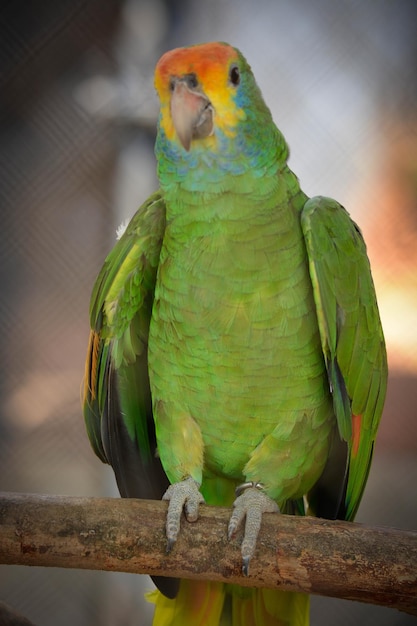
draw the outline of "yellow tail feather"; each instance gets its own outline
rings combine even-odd
[[[309,596],[304,594],[266,589],[245,588],[216,582],[182,580],[177,597],[173,600],[169,600],[157,590],[146,595],[147,599],[155,604],[155,610],[153,626],[309,626]]]

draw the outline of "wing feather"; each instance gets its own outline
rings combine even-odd
[[[148,375],[147,350],[148,333],[160,250],[165,228],[165,207],[160,194],[155,194],[146,201],[132,219],[125,232],[109,254],[97,279],[93,291],[90,309],[91,331],[85,373],[83,406],[86,425],[92,447],[101,460],[112,465],[121,495],[127,497],[160,498],[167,485],[167,481],[156,453],[156,443],[151,404],[151,396]]]
[[[301,222],[309,260],[309,265],[324,357],[328,372],[336,418],[341,438],[347,442],[348,454],[344,503],[338,515],[353,520],[359,505],[370,467],[374,442],[381,415],[386,392],[387,376],[387,363],[385,345],[365,243],[359,230],[343,207],[332,199],[317,196],[307,201],[302,211]]]

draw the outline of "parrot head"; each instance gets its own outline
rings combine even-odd
[[[187,152],[194,147],[201,147],[207,150],[215,150],[224,145],[226,140],[235,138],[246,129],[246,135],[255,139],[261,134],[261,130],[272,121],[270,111],[264,102],[249,65],[239,50],[225,43],[208,43],[184,48],[177,48],[164,54],[158,62],[155,71],[155,86],[161,103],[159,130],[163,132],[168,142],[177,143]]]
[[[190,150],[192,140],[206,140],[206,146],[213,146],[216,135],[234,136],[239,123],[245,119],[246,115],[243,105],[240,88],[243,74],[250,71],[246,61],[236,49],[226,44],[218,43],[211,43],[175,49],[164,54],[157,64],[155,74],[155,84],[161,103],[160,125],[169,141],[178,141],[186,151]]]
[[[224,180],[225,176],[251,173],[255,177],[263,176],[266,170],[276,169],[288,156],[286,143],[275,125],[248,63],[240,51],[228,44],[215,42],[174,49],[164,54],[157,63],[155,71],[155,85],[160,101],[160,111],[156,149],[159,181],[164,191],[172,184],[186,178],[189,189],[203,189],[208,182],[222,183],[222,189],[233,184]]]

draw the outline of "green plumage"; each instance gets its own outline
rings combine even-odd
[[[352,519],[358,507],[369,470],[373,446],[385,396],[387,367],[383,336],[365,246],[359,231],[340,204],[324,197],[307,199],[286,163],[288,152],[284,139],[274,125],[245,60],[229,46],[231,62],[224,64],[225,85],[221,98],[206,78],[207,70],[192,61],[198,87],[184,88],[196,107],[204,95],[215,112],[212,132],[192,140],[188,150],[171,134],[169,116],[175,114],[174,104],[166,113],[162,88],[163,64],[155,80],[161,96],[161,116],[156,150],[160,188],[139,210],[106,261],[95,286],[91,306],[91,337],[86,369],[85,416],[91,443],[102,460],[112,463],[122,496],[161,497],[168,482],[175,483],[191,477],[199,484],[208,504],[231,505],[235,486],[246,481],[261,482],[265,492],[285,510],[303,509],[301,497],[306,496],[314,514]],[[224,51],[216,44],[212,70],[221,75]],[[231,121],[222,124],[221,110],[230,93]],[[231,80],[231,63],[240,70],[238,83]],[[186,135],[180,118],[178,136]]]

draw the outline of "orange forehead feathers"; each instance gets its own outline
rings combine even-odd
[[[236,50],[227,44],[221,43],[207,43],[186,48],[179,48],[166,52],[160,59],[157,64],[155,72],[155,86],[162,102],[169,94],[170,78],[174,76],[180,76],[194,72],[198,76],[201,83],[210,89],[210,85],[216,85],[224,83],[228,75],[228,68],[231,62],[238,60],[238,54]]]

